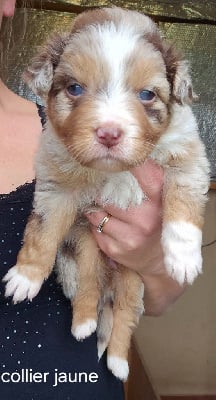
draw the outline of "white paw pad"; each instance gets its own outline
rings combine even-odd
[[[202,257],[201,252],[202,234],[201,230],[191,223],[182,221],[177,222],[169,222],[164,226],[162,234],[162,244],[164,252],[164,260],[167,271],[170,276],[181,284],[185,282],[192,284],[194,280],[202,271]]]
[[[72,326],[72,330],[71,330],[74,337],[78,340],[82,340],[90,336],[96,330],[97,326],[97,322],[93,319],[87,319],[85,323],[78,325],[75,327]]]
[[[24,300],[25,299],[27,299],[31,301],[38,293],[41,287],[42,283],[42,281],[33,281],[21,274],[16,266],[13,266],[8,272],[5,276],[4,275],[3,281],[8,283],[6,285],[5,296],[8,297],[12,296],[14,304],[15,303],[20,302]]]
[[[117,356],[110,356],[110,354],[107,358],[107,366],[116,377],[123,381],[126,381],[128,377],[129,372],[129,368],[127,360],[121,358]]]

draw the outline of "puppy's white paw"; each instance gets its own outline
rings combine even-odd
[[[129,172],[123,172],[115,174],[110,174],[109,180],[105,184],[102,190],[101,196],[101,200],[103,205],[108,204],[112,204],[122,209],[126,209],[130,206],[135,206],[141,204],[143,200],[147,198],[145,194],[142,191],[137,181],[133,175]]]
[[[167,271],[171,277],[178,281],[181,285],[185,282],[192,284],[194,280],[202,271],[202,257],[201,252],[202,234],[201,230],[191,223],[182,221],[177,222],[170,222],[165,225],[164,226],[162,234],[162,244],[164,252],[164,260]]]
[[[13,298],[13,302],[15,303],[23,301],[25,299],[27,299],[31,301],[38,293],[40,289],[43,282],[44,281],[33,281],[21,274],[16,266],[13,266],[4,277],[2,281],[7,282],[6,286],[5,295],[7,297],[12,296]]]
[[[108,355],[107,360],[107,365],[108,367],[116,377],[123,381],[126,381],[128,377],[129,372],[129,368],[127,360],[121,358],[117,356],[112,356]]]
[[[71,331],[74,337],[78,340],[82,340],[90,336],[96,330],[97,326],[97,322],[93,319],[87,319],[85,323],[78,325],[75,327],[72,326],[72,330]]]

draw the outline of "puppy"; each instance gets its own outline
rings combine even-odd
[[[73,307],[72,333],[79,340],[84,339],[98,328],[98,353],[100,358],[107,346],[107,366],[119,379],[126,380],[128,375],[127,355],[132,331],[143,311],[143,284],[138,274],[121,265],[111,269],[105,256],[99,249],[84,218],[83,212],[94,207],[97,197],[101,198],[103,205],[112,204],[123,209],[141,204],[145,197],[137,181],[129,171],[149,158],[163,167],[165,176],[163,195],[163,224],[161,241],[164,253],[164,261],[168,274],[181,284],[185,282],[192,283],[202,269],[201,245],[204,207],[209,180],[209,166],[203,145],[200,141],[196,121],[188,104],[194,97],[187,62],[181,59],[173,48],[166,43],[152,20],[146,16],[139,13],[118,8],[104,8],[83,13],[76,18],[70,32],[52,37],[35,58],[25,74],[25,79],[34,92],[42,97],[46,104],[47,123],[41,141],[36,164],[36,185],[33,211],[26,227],[23,246],[18,256],[16,265],[6,274],[6,296],[13,296],[13,301],[18,302],[36,296],[43,282],[49,275],[57,258],[59,277],[65,292],[71,299]]]

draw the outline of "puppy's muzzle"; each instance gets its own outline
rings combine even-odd
[[[108,148],[115,146],[120,143],[123,137],[123,133],[122,129],[118,126],[113,124],[107,124],[97,128],[96,133],[96,138],[98,142],[102,144]]]

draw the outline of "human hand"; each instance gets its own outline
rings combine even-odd
[[[131,171],[138,181],[142,189],[148,198],[140,206],[129,209],[125,211],[109,205],[104,207],[104,211],[91,213],[86,215],[91,224],[91,229],[96,241],[103,252],[113,260],[136,271],[141,277],[144,283],[145,290],[144,293],[145,315],[161,315],[166,309],[171,304],[184,292],[186,285],[181,286],[168,275],[163,262],[163,253],[160,241],[162,224],[162,200],[163,172],[161,168],[149,160],[145,162],[142,166],[135,168]],[[107,214],[113,215],[108,222],[104,225],[103,234],[97,232],[98,225]]]
[[[91,224],[92,232],[99,246],[104,253],[113,260],[136,271],[141,275],[150,272],[156,256],[162,257],[160,242],[161,229],[162,207],[161,193],[163,184],[163,171],[159,166],[148,160],[141,166],[135,168],[131,171],[138,181],[140,186],[148,199],[143,201],[142,205],[124,210],[120,209],[111,205],[107,205],[103,211],[85,214]],[[97,232],[96,228],[102,220],[107,214],[112,214],[110,220],[104,225],[103,234]]]

